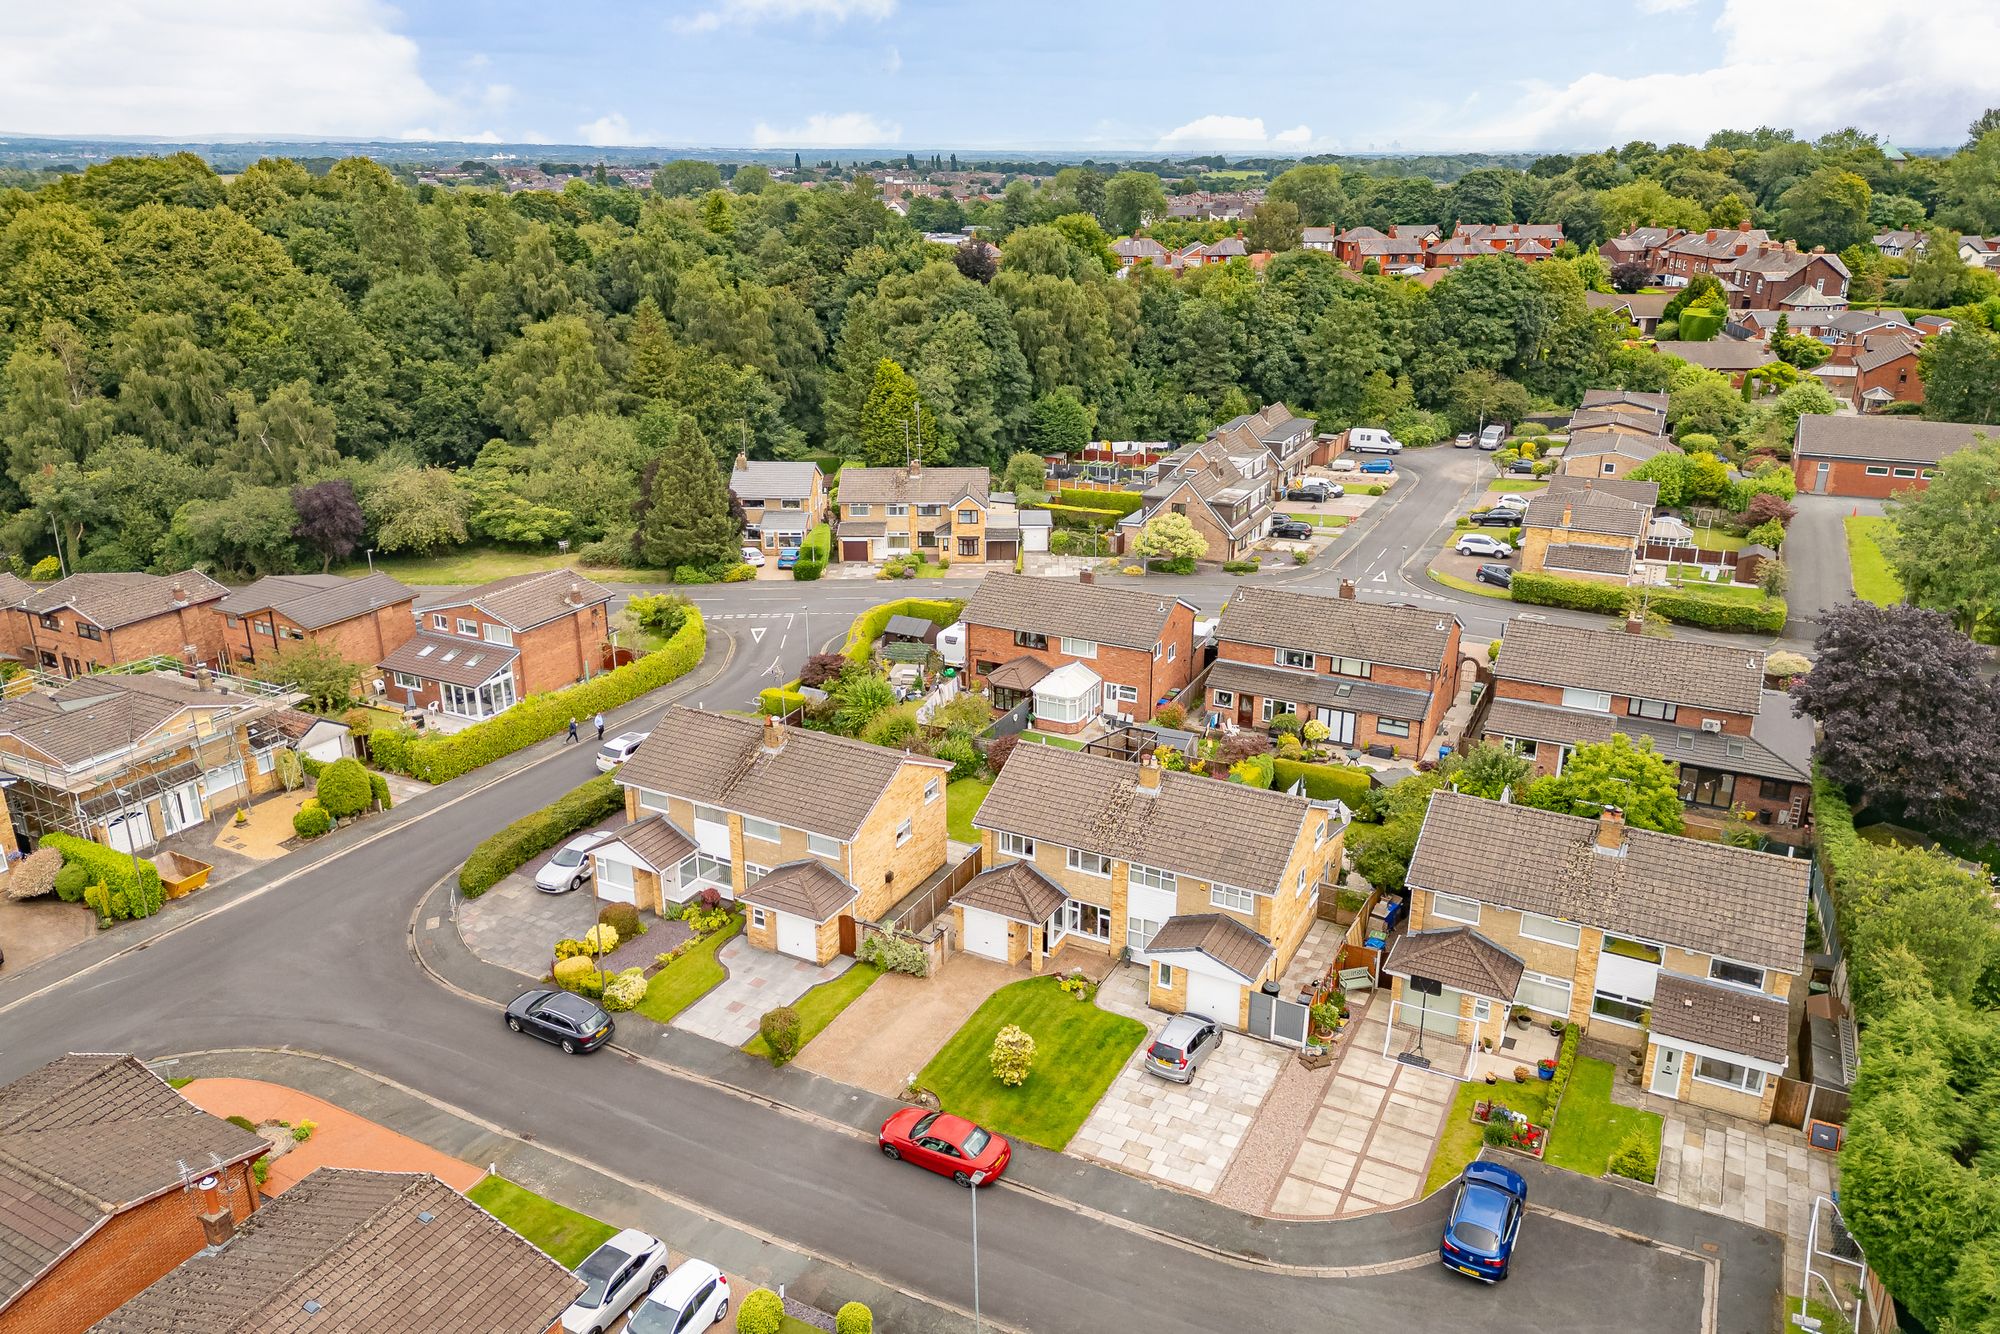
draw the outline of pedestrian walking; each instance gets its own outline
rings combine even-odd
[[[573,716],[569,721],[567,731],[566,744],[578,741],[578,720]]]
[[[604,716],[600,712],[595,715],[594,722],[597,739],[601,742],[603,741],[606,724]]]

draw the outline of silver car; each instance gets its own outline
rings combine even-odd
[[[1221,1028],[1215,1021],[1199,1014],[1183,1013],[1171,1019],[1148,1048],[1144,1060],[1144,1067],[1149,1073],[1168,1080],[1185,1084],[1191,1082],[1198,1067],[1221,1043]]]

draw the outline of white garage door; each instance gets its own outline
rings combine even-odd
[[[108,845],[118,852],[129,853],[151,846],[154,841],[149,815],[142,809],[132,809],[121,815],[113,815],[107,823],[106,838]]]
[[[972,954],[1002,962],[1007,962],[1008,936],[1008,919],[994,913],[969,907],[964,910],[964,949]]]
[[[781,953],[809,960],[817,960],[816,924],[800,916],[778,912],[776,916],[776,937],[777,949]]]
[[[1229,1028],[1239,1028],[1241,1023],[1241,984],[1233,979],[1219,978],[1189,970],[1186,1011],[1210,1018]]]

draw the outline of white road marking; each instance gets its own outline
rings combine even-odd
[[[766,631],[764,627],[759,626],[751,628],[750,633],[753,641],[753,645],[760,643]]]

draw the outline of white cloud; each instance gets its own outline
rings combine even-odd
[[[1720,57],[1711,67],[1686,73],[1586,74],[1563,86],[1533,83],[1509,100],[1509,111],[1431,126],[1426,139],[1504,147],[1597,146],[1635,139],[1699,142],[1716,129],[1766,124],[1795,129],[1804,137],[1852,124],[1917,147],[1957,143],[1967,123],[1992,101],[1991,53],[2000,47],[2000,9],[1987,0],[1937,0],[1915,11],[1898,11],[1869,0],[1726,0],[1713,28],[1720,40]],[[1800,33],[1840,33],[1837,43],[1800,42]]]
[[[1156,146],[1163,149],[1253,149],[1264,147],[1295,149],[1306,147],[1314,141],[1310,126],[1302,124],[1290,129],[1267,134],[1263,118],[1210,114],[1179,126],[1160,137]]]
[[[895,74],[901,70],[903,63],[903,59],[897,46],[890,45],[885,52],[883,67],[886,73]]]
[[[674,21],[674,26],[684,33],[711,32],[726,25],[751,26],[768,21],[779,22],[809,19],[822,23],[842,23],[854,18],[881,21],[895,12],[896,0],[722,0],[719,4]]]
[[[592,146],[618,146],[650,143],[653,137],[636,133],[622,113],[610,112],[590,122],[577,127],[578,142]]]
[[[900,124],[879,121],[868,113],[849,112],[832,115],[818,114],[809,116],[803,125],[794,127],[775,127],[759,121],[751,137],[755,146],[781,148],[862,147],[891,144],[900,140],[902,130]]]
[[[1273,134],[1270,141],[1274,146],[1303,147],[1310,144],[1314,138],[1309,126],[1302,124],[1292,129]]]
[[[474,143],[498,143],[505,142],[497,132],[490,129],[469,133],[461,131],[450,131],[423,126],[403,130],[398,137],[412,142],[431,141],[452,141]]]
[[[1642,13],[1657,14],[1681,11],[1692,7],[1696,0],[1637,0],[1637,6]]]

